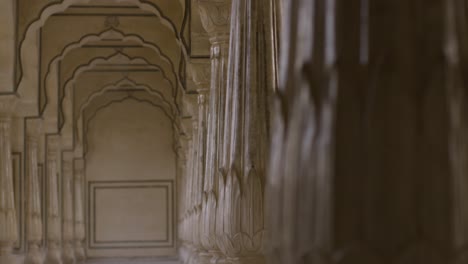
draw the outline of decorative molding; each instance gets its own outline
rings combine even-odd
[[[135,180],[137,181],[88,181],[88,194],[90,195],[88,203],[88,222],[90,226],[88,230],[88,247],[91,249],[121,249],[144,248],[173,248],[175,245],[174,235],[175,237],[175,227],[173,223],[175,219],[174,198],[174,180],[149,180],[141,181]],[[100,241],[96,239],[96,195],[99,190],[108,189],[138,189],[140,188],[148,188],[163,189],[166,194],[166,218],[167,228],[166,237],[162,239],[130,241]]]
[[[229,28],[231,12],[231,0],[198,0],[198,4],[199,8],[200,16],[203,26],[208,33],[212,38],[229,35]]]
[[[192,59],[189,65],[190,72],[194,82],[198,87],[198,89],[208,89],[210,85],[211,77],[211,62],[208,60],[196,60]]]
[[[0,119],[9,118],[15,113],[16,107],[18,102],[18,98],[16,96],[12,95],[6,96],[2,95],[1,97],[0,95]]]

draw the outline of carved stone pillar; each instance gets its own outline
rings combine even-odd
[[[190,130],[186,138],[186,153],[187,161],[184,178],[184,202],[183,200],[184,211],[181,222],[181,235],[183,243],[181,247],[181,251],[180,255],[183,263],[188,263],[192,255],[192,247],[191,210],[192,201],[191,198],[192,174],[193,168],[193,144],[192,131]]]
[[[62,184],[63,182],[63,249],[63,264],[72,264],[75,262],[74,245],[74,222],[75,224],[73,213],[74,213],[73,196],[73,183],[74,181],[73,176],[74,172],[73,167],[73,160],[74,156],[72,152],[65,152],[62,163],[63,177]]]
[[[84,199],[83,191],[84,175],[84,160],[76,160],[74,170],[74,229],[75,251],[75,257],[77,263],[84,263],[86,257],[83,244],[85,239],[84,207],[83,205]]]
[[[183,256],[185,251],[184,245],[185,241],[184,238],[185,234],[184,225],[185,201],[186,183],[185,185],[186,177],[186,167],[187,159],[186,155],[187,143],[187,138],[185,134],[180,134],[180,141],[181,145],[177,152],[178,158],[177,157],[178,179],[177,184],[178,198],[177,196],[178,202],[178,216],[177,220],[178,226],[178,240],[179,256],[182,262],[184,261]]]
[[[199,152],[198,145],[199,138],[198,137],[198,133],[199,129],[198,124],[198,118],[192,118],[193,126],[192,133],[192,144],[190,158],[191,160],[190,165],[189,180],[188,193],[190,198],[189,202],[188,215],[188,233],[190,249],[191,253],[190,254],[189,263],[193,264],[197,263],[197,261],[200,249],[200,241],[199,234],[198,221],[199,211],[197,207],[197,203],[196,199],[199,188],[198,176],[199,172],[198,156]]]
[[[444,48],[446,63],[446,72],[447,78],[446,83],[447,103],[450,117],[449,144],[449,153],[452,176],[451,181],[453,219],[451,223],[453,232],[452,245],[453,251],[457,254],[450,259],[456,260],[453,262],[459,264],[468,262],[468,184],[468,118],[468,81],[464,70],[468,64],[467,56],[468,52],[466,36],[468,32],[465,25],[468,20],[468,16],[465,14],[466,6],[464,2],[452,0],[448,0],[445,4],[445,44]]]
[[[47,140],[47,202],[48,206],[47,211],[47,247],[46,264],[62,264],[61,251],[61,221],[59,203],[58,166],[58,162],[60,147],[60,138],[57,136],[49,136]]]
[[[267,52],[268,46],[266,42],[268,29],[265,25],[268,18],[267,6],[269,1],[247,0],[233,0],[231,18],[231,35],[224,125],[222,158],[219,179],[219,197],[217,221],[217,243],[222,252],[226,255],[229,263],[264,263],[263,251],[265,234],[264,213],[264,186],[266,170],[266,161],[269,139],[268,129],[269,105],[269,95],[273,88],[267,80],[274,74],[269,68],[273,56]]]
[[[207,126],[205,164],[203,191],[202,221],[203,225],[201,232],[203,247],[208,251],[212,258],[212,263],[222,263],[224,258],[221,254],[215,239],[216,235],[215,231],[218,202],[218,190],[219,162],[223,149],[220,140],[224,130],[224,115],[226,99],[226,86],[229,45],[229,30],[231,10],[231,0],[199,0],[198,3],[203,26],[210,36],[211,48],[211,78],[208,102]],[[203,255],[201,259],[202,263],[207,263],[207,256]]]
[[[0,101],[0,198],[0,264],[9,264],[14,262],[15,258],[12,254],[12,250],[14,245],[18,239],[18,232],[17,221],[14,198],[14,191],[11,152],[11,115],[15,108],[15,101],[11,98],[1,98]]]
[[[268,192],[270,204],[272,254],[269,263],[336,263],[359,264],[392,263],[467,263],[468,229],[468,154],[468,107],[466,69],[468,56],[466,2],[454,0],[419,3],[404,1],[333,1],[285,0],[283,31],[281,77],[274,118],[274,131]]]
[[[198,154],[196,158],[198,166],[196,175],[197,187],[195,195],[196,207],[195,205],[196,224],[194,236],[197,237],[194,244],[199,249],[199,253],[197,263],[210,263],[212,257],[207,250],[211,248],[205,239],[208,237],[207,229],[205,229],[207,221],[209,221],[209,216],[206,220],[205,217],[203,206],[206,206],[207,199],[204,191],[204,187],[206,167],[206,146],[207,126],[208,110],[207,103],[209,91],[211,69],[210,68],[210,63],[205,62],[197,63],[192,62],[191,67],[194,81],[198,87],[198,126],[197,143]]]
[[[41,134],[42,120],[34,119],[27,123],[26,148],[26,171],[27,169],[26,180],[27,191],[26,194],[26,234],[28,245],[28,255],[25,261],[28,264],[38,264],[43,263],[43,257],[40,248],[43,238],[42,222],[41,203],[41,190],[38,177],[38,143],[40,132]]]

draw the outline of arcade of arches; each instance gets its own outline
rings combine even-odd
[[[468,6],[465,0],[358,0],[2,0],[0,12],[0,264],[147,263],[221,264],[427,264],[468,263],[468,106],[467,74],[468,58]]]

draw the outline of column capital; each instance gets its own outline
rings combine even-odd
[[[70,179],[73,175],[74,169],[74,164],[73,159],[74,157],[72,152],[64,152],[62,165],[65,178],[66,177],[70,177]]]
[[[211,76],[211,62],[208,60],[191,60],[190,65],[190,71],[194,82],[197,86],[198,87],[197,91],[206,89],[210,86]]]
[[[57,135],[52,135],[54,136],[49,136],[47,139],[47,155],[49,159],[55,159],[60,147],[60,143],[61,141],[59,136]]]
[[[15,110],[17,103],[17,97],[13,95],[10,95],[6,96],[0,96],[0,119],[11,118]]]
[[[208,101],[209,89],[201,89],[199,90],[198,91],[199,95],[198,98],[198,102],[199,106],[204,105],[206,105],[207,101]]]
[[[199,11],[202,24],[204,28],[211,37],[210,41],[212,42],[219,38],[227,37],[228,39],[230,28],[231,4],[232,0],[198,0]]]
[[[43,130],[43,120],[41,119],[31,119],[27,121],[27,134],[28,138],[32,137],[33,138],[37,138],[39,134],[41,134]]]

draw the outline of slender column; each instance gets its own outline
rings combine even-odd
[[[199,165],[197,161],[199,152],[198,145],[198,130],[199,130],[197,118],[192,118],[192,127],[193,125],[192,134],[192,143],[190,159],[191,159],[191,164],[189,178],[189,189],[188,193],[190,198],[189,205],[189,217],[188,221],[189,223],[188,227],[189,235],[189,242],[191,254],[190,255],[189,263],[197,263],[198,256],[199,252],[199,234],[198,236],[199,230],[197,224],[197,208],[196,199],[198,188],[198,171]]]
[[[11,155],[11,116],[15,106],[14,101],[10,98],[1,98],[0,101],[0,264],[7,264],[14,263],[14,257],[12,254],[12,250],[14,245],[18,239],[18,231],[14,197],[13,177]]]
[[[229,29],[231,10],[231,0],[198,0],[199,10],[203,25],[210,37],[211,47],[211,75],[210,88],[208,97],[207,132],[206,138],[205,165],[203,189],[202,224],[201,235],[203,247],[208,251],[211,258],[211,263],[222,263],[225,257],[221,254],[216,241],[216,230],[218,199],[219,195],[218,190],[219,164],[220,156],[223,151],[223,146],[219,143],[224,130],[224,115],[226,99],[226,90],[227,68],[229,45]],[[203,255],[201,259],[201,263],[207,263],[208,256]]]
[[[191,205],[192,203],[191,198],[191,194],[193,163],[193,143],[192,132],[191,130],[187,139],[187,150],[186,148],[187,161],[185,177],[184,182],[184,212],[182,222],[182,227],[183,245],[181,254],[181,258],[184,263],[189,263],[192,254],[191,221]]]
[[[84,263],[86,257],[83,244],[85,239],[84,209],[83,205],[84,199],[83,191],[84,171],[84,160],[76,160],[74,170],[74,229],[75,251],[75,257],[77,263]]]
[[[351,264],[392,263],[466,263],[468,256],[468,138],[468,100],[466,71],[468,53],[466,3],[458,0],[438,1],[414,9],[414,3],[402,0],[375,1],[285,0],[282,49],[281,82],[277,100],[269,182],[269,192],[272,244],[270,263],[347,263]]]
[[[453,250],[459,254],[455,256],[456,263],[462,263],[467,261],[468,257],[468,176],[468,119],[468,94],[466,88],[468,84],[464,71],[468,64],[467,57],[468,52],[466,35],[468,32],[464,26],[468,18],[465,13],[460,10],[465,10],[465,3],[454,0],[447,0],[445,8],[446,13],[445,16],[445,51],[447,80],[446,84],[447,94],[447,101],[450,118],[449,143],[449,154],[451,163],[452,177],[451,181],[453,218],[452,222],[454,234],[452,240]]]
[[[192,62],[191,66],[192,70],[192,74],[194,81],[198,87],[198,114],[197,153],[196,162],[198,165],[196,176],[196,181],[197,183],[195,191],[195,219],[196,217],[194,232],[194,244],[197,248],[199,253],[198,256],[197,263],[209,263],[212,257],[205,247],[206,243],[203,241],[206,236],[206,222],[203,207],[206,203],[206,197],[204,191],[204,182],[206,167],[206,143],[208,110],[207,105],[207,98],[209,91],[211,69],[210,67],[210,63],[205,62],[197,63]]]
[[[74,244],[74,220],[73,213],[74,209],[73,202],[73,170],[73,161],[74,155],[70,152],[64,153],[64,158],[62,162],[63,174],[63,228],[63,263],[67,264],[71,264],[75,263]]]
[[[47,200],[48,204],[47,213],[47,247],[46,264],[62,264],[61,255],[61,220],[59,208],[58,170],[57,160],[59,157],[59,152],[60,148],[58,136],[49,136],[47,140],[47,187]]]
[[[268,115],[269,95],[273,89],[272,84],[267,81],[274,73],[270,70],[273,57],[268,53],[267,34],[268,30],[265,26],[268,16],[267,8],[270,1],[248,0],[233,0],[231,18],[231,33],[224,127],[222,156],[219,180],[219,196],[217,238],[218,245],[230,263],[264,263],[263,251],[265,235],[264,212],[264,184],[266,170],[265,166],[269,139],[268,128]]]
[[[41,191],[38,176],[38,137],[41,132],[42,122],[43,121],[35,119],[27,123],[26,147],[27,149],[26,158],[27,178],[26,182],[27,186],[26,218],[27,224],[26,232],[28,244],[28,255],[25,261],[28,264],[39,264],[43,262],[42,254],[40,248],[43,238],[41,204]]]
[[[178,214],[178,226],[179,248],[179,255],[183,264],[187,260],[186,255],[187,250],[186,247],[186,234],[185,223],[186,201],[186,194],[187,188],[186,184],[187,178],[187,163],[188,157],[187,153],[188,145],[187,135],[181,135],[180,141],[181,143],[181,147],[178,152],[178,167],[179,171],[178,176],[179,176],[178,187],[179,195],[178,199],[179,203]]]

